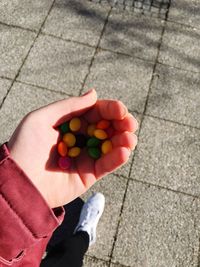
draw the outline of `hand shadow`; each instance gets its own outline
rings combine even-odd
[[[90,138],[87,134],[87,127],[89,123],[86,120],[86,119],[82,116],[86,114],[85,110],[79,110],[79,111],[72,113],[69,115],[65,116],[58,120],[55,124],[55,126],[53,126],[54,130],[58,131],[58,136],[56,144],[53,145],[49,153],[49,157],[45,165],[45,169],[56,172],[75,173],[77,173],[76,166],[76,162],[79,158],[87,153],[85,148],[81,148],[81,152],[79,156],[75,158],[71,158],[71,164],[70,168],[65,170],[60,168],[58,164],[58,159],[59,161],[60,156],[57,149],[57,144],[62,140],[62,136],[63,136],[60,132],[59,127],[62,123],[67,122],[71,119],[75,117],[79,117],[81,120],[81,126],[80,130],[76,132],[72,132],[75,136],[78,134],[82,134],[86,136],[86,139]],[[92,162],[92,157],[91,160]]]

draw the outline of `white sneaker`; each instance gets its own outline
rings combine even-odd
[[[83,206],[81,212],[80,216],[79,221],[74,231],[74,234],[79,231],[84,231],[88,233],[89,235],[89,245],[92,245],[96,240],[96,228],[99,220],[103,212],[105,204],[105,198],[103,194],[101,193],[94,193],[87,201]]]
[[[45,251],[42,257],[42,260],[46,258],[47,254],[47,251]]]

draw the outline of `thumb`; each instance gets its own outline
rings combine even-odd
[[[75,116],[78,116],[85,112],[95,104],[97,100],[97,95],[95,90],[91,88],[88,92],[81,96],[77,97],[72,97],[58,101],[52,103],[42,108],[43,112],[45,112],[45,115],[48,120],[55,128],[59,125]]]

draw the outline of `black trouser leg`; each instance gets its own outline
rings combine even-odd
[[[89,245],[89,236],[87,232],[79,231],[81,232],[78,232],[65,242],[62,242],[59,249],[54,253],[53,252],[50,256],[49,254],[46,259],[42,261],[41,267],[81,267],[83,264],[83,259]]]
[[[57,265],[59,267],[81,267],[83,264],[83,259],[86,252],[88,248],[89,244],[89,236],[87,232],[84,232],[80,231],[70,238],[68,242],[66,242],[65,247],[65,252],[63,256],[59,261]]]

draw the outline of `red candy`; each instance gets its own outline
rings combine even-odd
[[[102,120],[98,122],[96,126],[97,129],[102,129],[103,130],[107,129],[110,125],[110,121],[106,120]]]
[[[58,161],[58,164],[61,169],[66,170],[70,168],[71,164],[71,159],[68,157],[60,157]]]
[[[67,146],[63,141],[62,141],[58,143],[57,149],[59,154],[64,157],[65,156],[66,156],[68,151]]]

